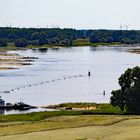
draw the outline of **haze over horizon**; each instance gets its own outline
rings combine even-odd
[[[80,29],[133,29],[139,30],[140,28],[140,22],[137,21],[140,19],[140,7],[139,9],[140,1],[138,0],[119,0],[115,1],[111,0],[56,0],[19,0],[10,0],[12,1],[6,0],[0,0],[0,6],[1,4],[0,13],[0,26],[3,27],[7,26],[16,27],[39,27],[43,28],[50,27],[71,28]]]

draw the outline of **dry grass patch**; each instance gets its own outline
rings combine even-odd
[[[73,128],[59,129],[47,131],[37,132],[30,133],[24,134],[15,135],[7,136],[0,137],[0,140],[139,140],[140,136],[140,118],[138,119],[133,119],[133,117],[129,117],[130,120],[124,120],[126,121],[119,122],[116,124],[104,126],[105,125],[99,126],[92,126]]]
[[[20,124],[20,123],[18,124],[14,123],[10,125],[6,125],[2,127],[0,127],[0,136],[2,136],[20,134],[34,132],[44,131],[60,129],[73,128],[89,126],[107,126],[112,125],[119,122],[130,119],[134,118],[136,117],[121,116],[117,116],[109,115],[111,116],[99,115],[89,115],[87,116],[61,116],[49,118],[42,121],[34,122],[24,122]]]

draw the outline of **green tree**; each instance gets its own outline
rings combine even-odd
[[[132,69],[130,69],[130,68],[126,70],[124,74],[123,73],[119,79],[119,84],[121,88],[121,89],[114,91],[112,91],[111,102],[112,105],[114,106],[118,106],[122,109],[120,110],[125,110],[132,113],[140,113],[140,67],[136,66],[138,67],[136,67]]]
[[[43,32],[37,32],[33,33],[31,38],[33,39],[31,40],[34,40],[32,44],[39,45],[42,46],[40,45],[48,44],[48,42],[46,34]],[[36,44],[35,43],[36,41]]]
[[[28,41],[24,39],[17,39],[15,42],[15,46],[18,47],[26,47],[28,45]]]
[[[113,38],[111,37],[107,37],[107,41],[105,42],[110,43],[114,42],[113,41]]]
[[[130,39],[126,38],[123,39],[122,38],[120,42],[126,44],[134,44],[134,41]]]
[[[96,35],[92,34],[89,39],[91,43],[99,43],[100,41],[99,37]]]
[[[0,39],[0,47],[6,47],[7,45],[7,44],[6,40],[2,39]]]

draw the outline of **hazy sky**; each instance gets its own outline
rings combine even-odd
[[[87,29],[118,29],[120,28],[120,24],[122,24],[125,29],[127,27],[123,25],[129,25],[129,29],[140,29],[140,0],[0,0],[0,26],[11,26],[22,27],[48,27],[46,26],[52,27],[52,25],[56,25],[61,27],[62,28],[66,28]]]

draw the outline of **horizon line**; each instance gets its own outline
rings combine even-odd
[[[110,30],[114,31],[112,30],[125,31],[139,31],[140,29],[115,29],[115,28],[113,29],[109,28],[111,29],[107,28],[93,28],[95,29],[91,28],[79,28],[65,27],[61,28],[63,27],[32,27],[34,26],[30,27],[26,27],[22,26],[23,27],[17,26],[0,26],[0,28],[13,28],[26,29],[68,29],[81,30]]]

